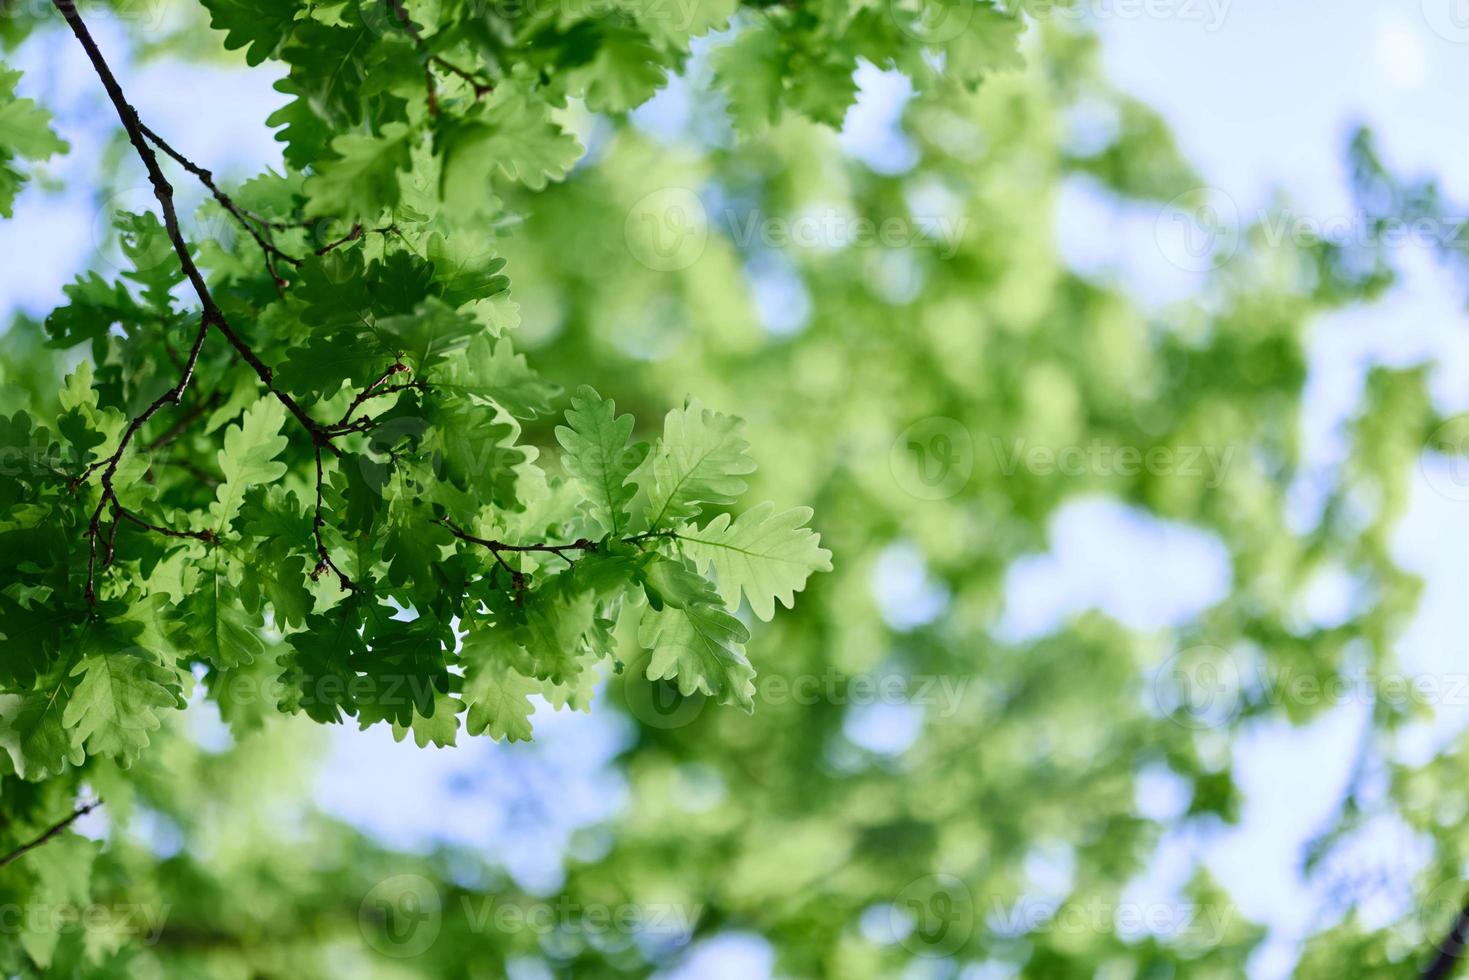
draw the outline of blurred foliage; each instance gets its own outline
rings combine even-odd
[[[621,669],[573,706],[627,715],[637,734],[615,762],[630,792],[595,846],[569,855],[559,893],[530,895],[501,868],[462,848],[403,854],[317,813],[310,800],[323,729],[231,700],[210,659],[183,651],[182,689],[213,697],[235,734],[226,747],[200,745],[184,712],[167,712],[131,769],[95,753],[50,780],[0,779],[4,840],[18,846],[66,814],[84,790],[105,799],[106,841],[65,834],[0,870],[0,964],[8,973],[95,976],[640,976],[679,965],[693,941],[753,933],[772,945],[779,976],[1226,977],[1241,975],[1265,934],[1202,869],[1169,901],[1141,900],[1134,888],[1166,835],[1212,834],[1238,820],[1242,797],[1231,768],[1236,735],[1263,719],[1309,722],[1330,707],[1333,683],[1375,695],[1348,789],[1301,869],[1327,884],[1374,822],[1396,816],[1432,842],[1431,861],[1394,885],[1408,897],[1386,923],[1364,912],[1373,888],[1346,887],[1302,952],[1300,976],[1405,976],[1432,951],[1462,899],[1465,756],[1457,743],[1419,769],[1395,761],[1394,734],[1426,713],[1422,702],[1374,689],[1399,671],[1392,646],[1416,608],[1419,582],[1393,564],[1388,544],[1419,454],[1438,424],[1419,368],[1373,370],[1318,511],[1302,521],[1291,489],[1307,478],[1300,432],[1308,328],[1336,309],[1376,299],[1393,281],[1391,257],[1380,247],[1274,241],[1254,223],[1198,274],[1196,295],[1158,310],[1066,267],[1055,240],[1059,194],[1079,181],[1125,206],[1193,208],[1199,182],[1155,114],[1105,83],[1092,37],[1030,21],[1020,68],[989,5],[747,4],[729,34],[696,55],[653,32],[627,87],[568,82],[552,117],[588,148],[562,179],[496,182],[494,203],[463,191],[511,285],[475,311],[562,390],[589,383],[646,426],[692,395],[748,421],[750,499],[809,504],[834,567],[772,619],[742,607],[756,679],[749,716],[652,679],[633,623],[605,639]],[[1093,609],[1033,641],[1006,638],[1006,580],[1018,559],[1047,551],[1059,509],[1099,497],[1208,534],[1228,558],[1228,594],[1178,628],[1132,629]],[[448,57],[572,78],[587,33],[611,24],[520,3],[536,30],[505,39],[501,4],[466,12]],[[910,152],[902,166],[868,167],[833,132],[854,97],[857,58],[906,72],[914,89],[891,143]],[[57,392],[77,361],[22,318],[0,346],[1,410],[60,416]],[[1362,135],[1351,147],[1359,202],[1383,221],[1446,211],[1433,189],[1394,181]],[[373,208],[384,181],[282,186],[270,176],[240,189],[254,207]],[[213,282],[229,283],[240,309],[271,302],[258,251],[248,241],[201,244]],[[1321,626],[1302,613],[1306,590],[1324,573],[1347,575],[1358,598],[1345,620]],[[519,446],[551,459],[566,397],[517,419]],[[662,69],[675,74],[674,126],[640,125],[623,112],[662,85]],[[917,730],[894,751],[863,747],[873,700]],[[215,27],[246,32],[268,26],[268,7],[208,3]],[[184,29],[148,46],[169,56],[217,54]],[[1143,785],[1163,781],[1181,796],[1173,812],[1145,816]],[[326,143],[302,138],[293,167],[331,173]],[[254,61],[292,49],[231,32],[226,43]],[[241,372],[216,431],[258,396]],[[1055,466],[1062,452],[1098,445],[1106,464]],[[218,431],[181,440],[185,457],[213,458]],[[7,745],[32,730],[6,694]],[[266,664],[287,648],[271,629],[255,630]],[[1103,121],[1104,140],[1076,141],[1079,118]],[[598,926],[593,912],[632,911],[625,926]],[[967,10],[983,29],[942,39]],[[50,913],[101,908],[83,927]],[[107,363],[107,313],[91,354]],[[11,587],[0,600],[22,608],[34,597]],[[308,384],[325,349],[299,359]],[[483,183],[494,153],[466,170]],[[1017,440],[1052,456],[1012,456]]]

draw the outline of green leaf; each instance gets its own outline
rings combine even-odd
[[[469,340],[483,329],[472,317],[458,312],[439,299],[430,298],[417,305],[411,313],[378,319],[376,326],[384,344],[393,348],[409,362],[419,376],[451,355],[467,346]]]
[[[304,8],[294,0],[201,0],[210,14],[210,25],[213,29],[226,31],[224,45],[226,49],[247,48],[245,56],[246,64],[256,66],[272,55],[290,34],[297,13]]]
[[[362,628],[362,601],[354,597],[325,612],[308,617],[305,629],[289,635],[286,647],[278,658],[283,686],[281,710],[289,712],[303,712],[313,720],[323,723],[340,723],[344,714],[353,715],[358,710],[349,692],[357,675],[351,666],[353,660],[367,653],[367,647]]]
[[[998,70],[1023,68],[1024,60],[1019,51],[1019,39],[1025,28],[1025,22],[1016,14],[1004,11],[988,0],[924,0],[929,6],[939,9],[938,17],[966,18],[962,32],[941,44],[948,57],[947,69],[971,85],[977,84],[984,76]]]
[[[595,56],[589,64],[570,73],[574,83],[584,87],[587,107],[596,112],[622,112],[640,105],[651,97],[666,82],[666,71],[661,54],[641,31],[614,23],[601,33]]]
[[[594,600],[591,594],[566,590],[555,586],[547,586],[534,593],[526,600],[523,620],[514,634],[523,654],[511,663],[519,672],[560,685],[573,684],[582,670],[580,658],[584,646],[583,637],[593,625]]]
[[[732,43],[715,49],[711,57],[717,83],[727,93],[728,111],[737,131],[746,136],[757,136],[779,119],[785,83],[785,66],[778,33],[774,29],[764,26],[753,26],[742,31]]]
[[[71,833],[65,833],[26,854],[26,870],[35,876],[36,887],[30,898],[38,906],[53,909],[83,909],[91,899],[93,865],[102,843]],[[20,928],[19,942],[42,969],[51,967],[57,946],[64,933],[72,931],[66,918],[56,915],[24,915],[16,918]],[[36,827],[34,832],[39,834],[43,828]]]
[[[184,621],[195,651],[217,667],[229,668],[248,664],[265,652],[258,633],[264,621],[258,616],[252,617],[245,610],[239,592],[230,580],[222,546],[216,545],[211,549],[210,563],[184,604]]]
[[[541,685],[535,680],[516,671],[509,663],[522,656],[519,646],[510,631],[482,624],[465,635],[462,652],[465,664],[464,700],[469,706],[465,729],[472,735],[487,733],[496,740],[525,741],[532,737],[530,717],[534,710],[529,695],[539,692]]]
[[[434,460],[434,471],[462,490],[476,490],[483,498],[510,510],[518,507],[516,466],[526,461],[525,453],[513,445],[516,429],[510,422],[497,422],[491,412],[464,399],[450,398],[431,398],[425,403],[430,427],[423,444]]]
[[[79,766],[86,760],[84,751],[72,728],[62,721],[70,696],[63,668],[54,674],[41,679],[36,688],[21,695],[0,694],[0,745],[8,751],[17,772],[23,779],[37,781],[60,774],[68,764]]]
[[[464,352],[451,355],[430,379],[435,388],[454,392],[482,402],[497,404],[517,419],[532,420],[550,412],[551,402],[560,389],[529,368],[524,356],[515,353],[508,339],[502,338],[493,342],[481,331]]]
[[[178,263],[177,254],[164,226],[153,212],[135,213],[120,211],[114,215],[113,225],[118,234],[118,244],[130,267],[122,272],[124,277],[142,286],[142,299],[155,315],[168,314],[173,308],[172,291],[184,281],[184,275]]]
[[[584,151],[578,142],[551,120],[547,104],[523,91],[520,85],[512,83],[499,85],[482,113],[460,120],[441,121],[438,146],[444,160],[441,181],[441,197],[450,208],[482,209],[489,193],[488,179],[495,170],[533,190],[542,190],[549,180],[558,180],[566,175]]]
[[[717,592],[705,581],[702,590],[688,588],[693,574],[683,575],[667,567],[679,564],[665,558],[650,568],[650,578],[661,583],[662,608],[646,608],[639,626],[639,644],[652,652],[646,674],[649,680],[676,679],[679,692],[687,697],[699,690],[725,704],[737,705],[747,711],[753,711],[754,670],[745,657],[742,646],[750,638],[747,629],[721,605]]]
[[[155,709],[181,707],[184,703],[175,674],[152,660],[144,651],[112,648],[87,653],[70,673],[79,679],[63,714],[63,724],[75,730],[78,741],[84,743],[89,754],[110,757],[126,768],[149,741],[149,733],[158,729],[161,723]]]
[[[415,711],[410,723],[406,726],[395,722],[393,726],[394,739],[400,742],[411,732],[418,748],[425,748],[430,745],[443,748],[455,745],[459,724],[457,713],[462,707],[462,702],[437,691],[431,703],[431,710],[426,714]]]
[[[12,217],[15,199],[28,176],[11,165],[17,157],[32,161],[44,160],[54,154],[67,152],[68,144],[57,136],[51,128],[51,114],[32,100],[15,96],[15,89],[22,73],[0,63],[0,216]]]
[[[626,481],[642,460],[644,448],[631,446],[629,439],[634,427],[632,415],[616,416],[614,401],[602,399],[593,388],[582,386],[573,397],[571,406],[566,413],[567,425],[556,427],[555,436],[566,453],[562,458],[563,467],[578,481],[590,504],[592,515],[604,529],[614,536],[620,535],[627,521],[626,509],[636,489]]]
[[[742,477],[756,469],[753,461],[746,453],[749,444],[742,437],[743,421],[702,408],[696,400],[681,409],[672,410],[666,415],[663,436],[630,478],[639,487],[631,508],[652,529],[674,526],[697,517],[703,504],[732,504],[748,485]]]
[[[121,283],[108,283],[93,271],[62,288],[70,303],[54,310],[46,319],[47,331],[57,346],[70,346],[85,340],[94,340],[104,336],[114,324],[137,325],[150,318]]]
[[[306,210],[307,216],[336,216],[348,220],[372,221],[383,211],[396,205],[400,199],[399,174],[410,171],[412,139],[410,129],[403,123],[390,123],[383,126],[379,134],[371,136],[349,134],[336,137],[330,145],[335,157],[317,165],[318,173],[307,179],[304,187],[308,200]]]
[[[252,485],[272,483],[286,473],[286,465],[275,458],[287,447],[288,439],[280,431],[285,421],[285,409],[275,398],[262,398],[244,413],[239,423],[226,428],[222,448],[217,454],[218,464],[225,481],[216,489],[216,501],[210,508],[216,532],[222,533],[239,512],[246,492]]]
[[[725,603],[735,607],[742,592],[759,619],[769,622],[773,617],[777,598],[788,608],[794,608],[794,593],[801,590],[812,572],[831,570],[831,552],[820,547],[820,536],[805,526],[813,514],[810,508],[798,507],[776,514],[774,504],[766,501],[732,520],[728,514],[719,514],[703,528],[680,532],[679,539],[685,552],[702,566],[712,565]]]

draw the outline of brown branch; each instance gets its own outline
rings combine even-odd
[[[453,64],[442,57],[436,55],[431,58],[431,62],[443,70],[459,77],[470,84],[477,99],[493,91],[494,87],[493,83],[481,79],[472,73]]]
[[[177,383],[128,424],[113,454],[92,464],[73,483],[74,488],[101,468],[102,495],[88,523],[89,554],[85,594],[90,605],[96,605],[95,571],[102,514],[111,506],[113,523],[107,544],[107,562],[111,563],[119,518],[165,535],[211,541],[199,532],[177,532],[146,521],[122,509],[112,483],[122,456],[139,429],[166,404],[178,404],[191,380],[209,328],[219,331],[273,395],[311,436],[316,468],[316,507],[314,533],[319,560],[313,577],[331,569],[337,576],[344,590],[353,588],[351,581],[332,561],[321,532],[324,523],[322,450],[341,457],[333,438],[363,428],[353,425],[328,426],[316,421],[290,395],[275,385],[272,371],[228,321],[214,299],[192,256],[180,228],[171,187],[162,171],[150,141],[204,183],[221,205],[248,229],[266,256],[267,266],[278,287],[283,284],[271,261],[275,255],[299,265],[299,261],[276,248],[251,224],[249,216],[214,184],[211,173],[191,161],[144,125],[124,93],[75,6],[75,0],[52,0],[86,53],[146,171],[162,213],[164,227],[182,269],[202,307],[200,327]],[[390,376],[406,368],[396,363],[382,378],[356,397],[348,414],[367,399],[386,392],[380,385]],[[361,225],[356,225],[348,238],[361,237]],[[176,434],[172,429],[158,440],[164,443]]]
[[[346,235],[322,246],[315,251],[316,256],[324,255],[340,246],[356,240],[362,237],[364,230],[360,223],[355,223]]]
[[[368,231],[386,236],[393,233],[402,234],[394,223],[372,229],[366,229],[359,223],[354,223],[352,227],[347,234],[316,249],[314,254],[319,256],[324,255],[343,245],[358,240]]]
[[[89,604],[96,605],[95,576],[97,545],[102,515],[111,505],[113,520],[107,545],[107,560],[110,564],[120,519],[167,536],[213,541],[211,532],[179,532],[146,521],[123,509],[112,484],[124,451],[140,428],[167,403],[178,404],[194,373],[205,337],[211,327],[220,332],[272,394],[311,436],[315,465],[315,508],[313,531],[318,558],[313,579],[330,570],[337,576],[343,590],[355,589],[349,577],[334,563],[324,541],[322,450],[341,456],[332,440],[345,434],[366,431],[372,421],[365,417],[353,422],[350,414],[369,399],[421,383],[385,387],[386,380],[408,368],[398,362],[354,397],[340,423],[328,426],[313,419],[290,394],[275,386],[272,371],[228,321],[214,299],[203,276],[195,264],[181,230],[173,199],[173,189],[163,173],[151,142],[205,185],[220,205],[247,229],[265,255],[267,268],[279,289],[284,284],[272,262],[277,257],[299,266],[300,260],[276,248],[251,221],[268,230],[272,224],[242,209],[216,186],[209,171],[195,164],[145,125],[129,102],[76,8],[74,0],[51,0],[83,48],[116,111],[131,144],[145,168],[162,213],[164,227],[182,269],[202,307],[200,327],[177,383],[128,424],[113,455],[90,465],[73,483],[74,488],[101,468],[102,494],[88,524],[89,553],[86,593]],[[429,67],[430,62],[470,82],[478,98],[493,87],[438,56],[428,54],[425,41],[399,0],[386,0],[424,58],[430,111],[438,113],[436,89]],[[585,540],[566,546],[508,546],[476,539],[456,530],[459,535],[487,546],[521,586],[524,578],[505,562],[499,551],[547,551],[569,561],[563,551],[593,549]],[[361,224],[355,224],[347,236],[316,250],[321,255],[364,234]],[[155,444],[166,442],[187,426],[187,421],[163,434]],[[398,231],[394,225],[375,230],[385,234]]]
[[[151,523],[115,504],[113,514],[115,519],[120,518],[128,521],[140,527],[167,537],[183,539],[190,539],[212,544],[217,540],[215,533],[208,529],[202,531],[180,530],[173,529]]]
[[[275,386],[271,369],[261,361],[250,346],[232,327],[214,300],[202,275],[194,262],[181,231],[173,199],[173,189],[161,171],[156,154],[149,145],[136,110],[129,104],[109,66],[77,10],[74,0],[51,0],[85,51],[119,117],[129,139],[147,171],[153,191],[162,211],[165,229],[178,257],[181,268],[201,303],[204,322],[219,331],[251,368],[267,389],[304,427],[318,445],[326,441],[323,429],[290,395]]]
[[[323,489],[324,479],[321,448],[318,444],[315,448],[315,507],[313,523],[313,532],[318,558],[318,562],[311,573],[312,579],[317,579],[329,570],[337,576],[342,591],[355,591],[355,586],[350,578],[335,564],[325,544],[322,532],[326,522],[323,512]]]
[[[217,404],[220,399],[220,394],[217,390],[206,399],[195,404],[187,411],[167,430],[144,447],[144,452],[151,453],[165,446],[180,435],[208,409]]]
[[[35,838],[0,857],[0,867],[10,864],[32,850],[43,845],[60,834],[75,821],[101,805],[100,799],[79,807],[66,817],[51,826]]]
[[[503,553],[541,553],[552,554],[574,566],[575,560],[567,556],[566,552],[595,553],[599,544],[584,537],[568,544],[511,544],[481,537],[468,533],[445,516],[435,522],[444,525],[456,538],[487,548],[498,564],[509,573],[515,592],[515,599],[518,604],[527,587],[526,576],[507,562]],[[678,534],[671,530],[653,530],[620,539],[622,543],[633,544],[654,538],[678,539]]]
[[[352,413],[363,404],[372,398],[397,392],[412,387],[417,387],[412,383],[383,387],[388,380],[398,374],[411,371],[408,366],[396,361],[379,377],[368,385],[354,397],[338,422],[329,427],[333,432],[350,431],[349,425]],[[352,425],[370,421],[365,417]]]
[[[544,543],[516,545],[475,536],[465,531],[446,517],[436,520],[460,539],[486,547],[494,553],[504,552],[517,553],[552,553],[564,558],[563,551],[595,552],[599,549],[597,543],[583,537],[569,544],[550,544]],[[631,544],[654,538],[678,539],[679,535],[673,530],[652,530],[620,539],[624,543]]]
[[[178,404],[191,379],[208,332],[209,320],[202,319],[177,383],[157,398],[127,425],[115,450],[110,456],[91,464],[72,483],[74,489],[100,467],[102,471],[101,481],[102,493],[88,524],[89,555],[85,593],[89,605],[96,605],[95,574],[97,543],[102,513],[110,505],[120,508],[113,482],[119,464],[130,442],[141,427],[166,404]],[[112,543],[110,539],[108,559],[110,563]]]
[[[431,115],[437,116],[439,112],[437,87],[430,66],[435,66],[462,79],[470,84],[477,100],[493,90],[493,84],[454,64],[441,56],[429,54],[426,41],[407,12],[401,0],[385,0],[395,17],[412,41],[423,62],[428,108]]]
[[[469,534],[446,517],[437,521],[450,530],[455,537],[488,548],[498,559],[501,552],[518,553],[550,553],[565,558],[564,551],[596,552],[597,544],[583,537],[572,543],[559,545],[542,543],[536,544],[514,545]]]
[[[298,267],[303,261],[279,249],[258,230],[240,207],[214,183],[211,172],[197,165],[171,146],[140,120],[138,124],[140,132],[187,171],[197,177],[219,204],[239,222],[253,238],[263,253],[267,269],[279,291],[287,284],[276,271],[273,259],[278,258]]]

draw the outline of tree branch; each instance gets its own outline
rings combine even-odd
[[[567,562],[568,566],[575,564],[575,559],[568,557],[565,552],[595,553],[598,549],[598,543],[583,537],[569,544],[510,544],[469,534],[447,517],[440,517],[436,522],[446,527],[456,538],[484,547],[489,550],[496,561],[510,575],[515,594],[516,603],[520,603],[527,587],[526,575],[509,564],[504,553],[545,553],[552,554]],[[623,544],[634,544],[654,538],[678,539],[678,534],[671,530],[652,530],[620,539]]]
[[[261,222],[267,233],[262,234],[242,209],[214,183],[211,172],[197,165],[172,147],[151,129],[139,121],[139,128],[142,134],[187,171],[197,177],[219,204],[239,222],[253,238],[263,253],[267,269],[279,290],[284,288],[286,284],[276,271],[273,259],[278,258],[298,267],[302,260],[285,252],[268,240],[269,223]]]
[[[430,66],[435,66],[466,81],[472,88],[477,100],[494,89],[493,83],[481,79],[473,73],[461,68],[438,55],[429,54],[426,42],[403,5],[402,0],[385,0],[396,18],[410,38],[423,61],[428,108],[431,115],[437,116],[439,112],[437,88]]]
[[[181,268],[201,303],[204,322],[219,331],[256,374],[267,389],[301,424],[319,445],[327,441],[322,427],[288,394],[275,386],[271,369],[261,361],[250,346],[231,326],[213,298],[203,277],[195,264],[182,234],[173,200],[173,189],[161,171],[157,157],[144,134],[144,128],[135,110],[128,102],[109,66],[77,10],[74,0],[52,0],[85,51],[119,117],[130,141],[147,171],[153,191],[162,211],[165,229],[178,257]]]
[[[7,865],[57,836],[78,819],[101,805],[100,799],[79,807],[69,815],[51,826],[38,836],[0,857],[0,867]]]
[[[227,211],[247,229],[265,254],[267,268],[279,290],[283,283],[272,262],[275,256],[299,265],[301,261],[279,250],[256,229],[249,216],[214,184],[211,173],[195,164],[147,127],[127,99],[76,7],[75,0],[51,0],[83,48],[116,111],[129,140],[145,168],[163,216],[164,227],[182,269],[202,307],[201,325],[177,383],[128,424],[115,452],[90,466],[73,483],[74,488],[101,468],[102,495],[88,523],[89,556],[85,594],[90,605],[96,606],[97,543],[103,513],[111,506],[113,522],[107,545],[107,562],[111,561],[120,518],[168,536],[213,541],[201,532],[179,532],[147,522],[122,508],[112,483],[123,454],[140,428],[167,403],[178,404],[191,380],[207,333],[211,327],[220,332],[273,395],[311,436],[316,468],[316,501],[314,532],[318,561],[314,577],[329,569],[335,572],[344,590],[353,588],[351,581],[333,562],[323,540],[323,449],[340,456],[333,438],[362,430],[371,423],[347,423],[351,413],[368,399],[390,391],[382,385],[391,376],[407,368],[397,363],[353,400],[342,423],[332,427],[316,421],[289,394],[274,385],[273,372],[228,321],[214,299],[203,276],[194,262],[180,228],[171,187],[162,171],[150,141],[190,173],[197,177]],[[345,241],[363,234],[359,224]],[[160,441],[177,434],[171,429]]]
[[[140,527],[167,537],[183,539],[190,539],[212,544],[217,540],[215,533],[208,529],[201,531],[180,531],[151,523],[115,504],[113,514],[115,519],[124,519]]]
[[[565,559],[564,551],[596,552],[597,548],[596,543],[584,538],[569,544],[556,545],[543,543],[539,544],[514,545],[469,534],[445,516],[437,521],[450,530],[455,537],[487,548],[499,559],[501,552],[518,553],[550,553]]]
[[[337,576],[342,591],[351,591],[356,589],[351,579],[335,564],[325,544],[322,532],[326,522],[323,512],[323,491],[324,477],[321,450],[321,445],[315,447],[315,506],[313,522],[313,534],[317,551],[318,561],[311,574],[312,579],[316,579],[329,570]]]
[[[96,605],[95,575],[97,543],[102,513],[110,504],[117,510],[121,510],[113,482],[119,464],[130,442],[141,427],[166,404],[178,404],[191,379],[210,326],[207,319],[202,319],[177,383],[157,398],[128,424],[121,437],[118,446],[110,456],[91,464],[72,483],[74,489],[101,466],[102,494],[90,518],[88,526],[89,555],[85,593],[89,605]],[[111,555],[111,545],[109,541],[109,562]]]

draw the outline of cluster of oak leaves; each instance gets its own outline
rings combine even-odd
[[[695,36],[732,28],[711,61],[739,129],[756,133],[787,109],[835,123],[852,101],[857,58],[910,72],[921,85],[976,81],[984,69],[1012,62],[1020,22],[988,4],[965,5],[960,31],[924,37],[925,4],[824,4],[821,12],[760,4],[527,5],[251,2],[208,0],[211,25],[253,65],[275,59],[289,103],[268,120],[284,144],[285,174],[268,171],[225,194],[204,166],[147,128],[146,106],[131,129],[139,157],[172,157],[174,178],[201,180],[214,194],[208,211],[235,232],[191,240],[149,211],[115,213],[120,278],[92,272],[77,279],[45,326],[53,346],[87,349],[54,398],[0,420],[0,444],[12,462],[0,483],[1,737],[17,775],[37,781],[101,756],[125,766],[198,679],[232,726],[248,730],[277,708],[326,721],[388,722],[420,743],[450,744],[458,731],[528,739],[531,695],[582,708],[616,649],[620,620],[646,652],[646,675],[749,709],[754,685],[739,603],[764,620],[830,562],[803,508],[732,511],[754,466],[738,420],[691,402],[668,413],[649,443],[633,441],[634,421],[586,386],[577,391],[553,435],[560,452],[547,466],[524,432],[554,415],[560,392],[530,369],[503,334],[516,323],[493,237],[515,214],[509,199],[564,176],[584,152],[556,119],[572,99],[594,112],[621,113],[648,99],[688,59]],[[0,209],[8,215],[27,165],[66,150],[43,106],[15,95],[18,72],[0,73]],[[196,261],[208,290],[190,281],[180,248]]]

